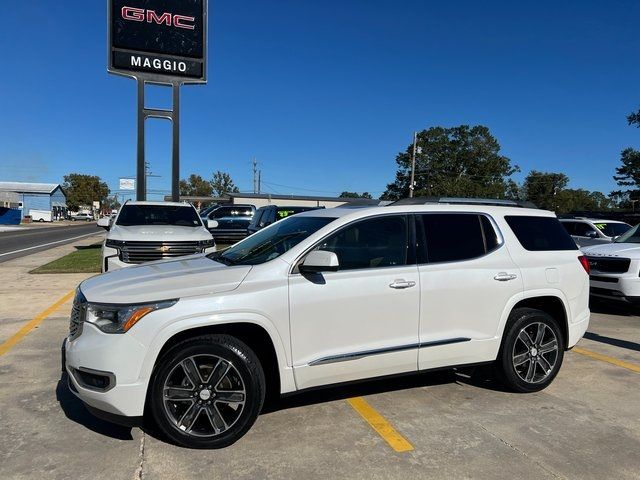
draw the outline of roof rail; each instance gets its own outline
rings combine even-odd
[[[391,205],[414,205],[437,204],[483,205],[527,208],[537,208],[537,206],[531,202],[501,199],[467,198],[447,197],[415,197],[411,198],[405,198],[390,204]]]

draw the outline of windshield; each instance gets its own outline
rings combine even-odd
[[[238,244],[222,252],[207,255],[212,259],[228,265],[256,265],[264,263],[280,256],[335,219],[330,217],[298,217],[294,216],[281,221],[266,229],[257,232]]]
[[[615,239],[614,243],[640,243],[640,231],[638,231],[640,224],[630,229],[625,233]]]
[[[623,234],[627,232],[631,227],[631,226],[625,223],[608,223],[594,222],[595,227],[599,229],[604,235],[611,237],[615,237]]]
[[[201,221],[194,208],[188,205],[182,206],[156,205],[124,205],[118,217],[116,224],[120,226],[162,225],[193,227],[198,227],[202,225]]]

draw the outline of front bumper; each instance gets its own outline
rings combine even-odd
[[[92,325],[85,322],[82,335],[74,340],[65,339],[63,350],[63,367],[67,374],[72,392],[90,407],[100,410],[111,415],[129,417],[139,417],[143,415],[148,383],[148,379],[140,378],[141,367],[147,350],[130,335],[104,334]],[[84,381],[78,372],[86,372],[110,377],[108,388],[95,388]]]
[[[604,274],[596,272],[592,272],[590,276],[590,295],[600,298],[635,304],[640,304],[640,276],[627,274]]]

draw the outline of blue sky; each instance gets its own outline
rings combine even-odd
[[[640,107],[640,3],[636,1],[453,1],[375,0],[271,1],[210,1],[209,83],[205,86],[189,86],[182,89],[182,177],[195,172],[208,178],[215,169],[229,172],[241,190],[252,190],[251,158],[256,156],[263,172],[264,189],[273,193],[336,194],[344,190],[369,191],[379,196],[395,175],[395,155],[411,141],[413,130],[439,125],[485,124],[499,140],[503,153],[523,169],[518,181],[531,169],[567,173],[573,186],[610,192],[615,186],[612,177],[623,147],[640,147],[640,130],[627,126],[625,116]],[[0,127],[0,180],[60,182],[65,172],[98,174],[117,190],[117,178],[135,174],[135,81],[106,74],[106,0],[69,0],[62,2],[31,0],[4,8],[5,24],[0,34],[3,63]],[[170,123],[152,120],[147,127],[148,142],[147,157],[159,178],[150,179],[150,190],[158,192],[170,190]],[[148,92],[152,106],[169,106],[170,90],[157,87]]]

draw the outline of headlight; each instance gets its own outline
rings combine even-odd
[[[153,311],[171,307],[178,301],[176,300],[172,300],[162,302],[131,306],[122,306],[91,304],[87,304],[85,321],[94,325],[105,333],[121,334],[126,332],[141,319]]]
[[[214,238],[206,240],[200,241],[199,242],[199,247],[203,253],[205,249],[216,246]]]
[[[125,241],[113,240],[107,239],[105,245],[107,247],[118,249],[120,249],[125,245]]]

